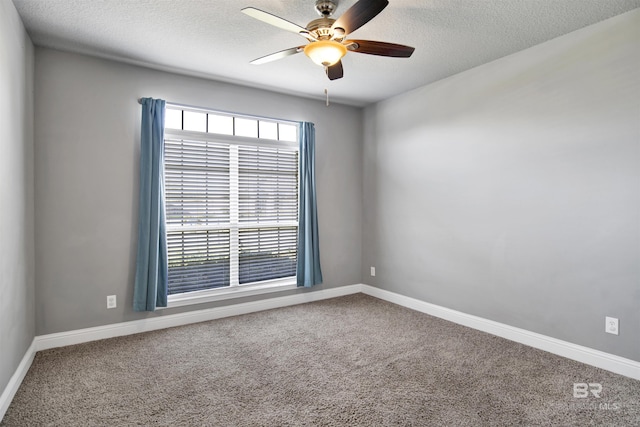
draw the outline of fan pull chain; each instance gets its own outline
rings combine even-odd
[[[329,107],[329,98],[328,91],[325,87],[324,91],[326,98],[326,106]]]

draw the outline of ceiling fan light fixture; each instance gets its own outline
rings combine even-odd
[[[330,40],[320,40],[315,42],[312,42],[305,46],[304,53],[315,63],[322,66],[327,67],[334,65],[348,52],[345,46],[338,42]]]

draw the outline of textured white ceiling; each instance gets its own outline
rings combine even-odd
[[[250,60],[287,48],[305,44],[305,39],[254,19],[240,12],[243,7],[252,6],[277,15],[303,26],[317,17],[312,0],[13,0],[35,44],[43,46],[113,58],[138,64],[299,95],[322,98],[326,87],[333,101],[362,106],[435,81],[639,7],[640,0],[393,0],[381,14],[349,37],[412,45],[417,49],[410,59],[386,58],[349,52],[344,59],[344,78],[334,81],[327,80],[322,68],[314,64],[302,53],[263,65],[249,65]],[[334,17],[338,17],[356,1],[342,0]]]

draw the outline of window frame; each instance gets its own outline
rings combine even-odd
[[[218,111],[212,109],[189,106],[172,103],[166,103],[166,109],[189,111],[220,116],[229,116],[234,118],[256,120],[256,127],[260,128],[260,121],[280,123],[284,125],[295,126],[296,130],[296,141],[281,140],[265,138],[255,137],[249,137],[207,132],[209,119],[205,118],[207,125],[206,132],[185,130],[164,127],[164,140],[187,140],[204,142],[205,141],[240,146],[253,146],[273,148],[285,148],[298,152],[297,195],[297,203],[299,203],[300,186],[299,165],[299,123],[294,121]],[[266,280],[247,284],[232,283],[228,286],[210,289],[192,291],[168,295],[168,308],[216,301],[275,292],[292,290],[297,288],[296,275],[283,278]],[[239,230],[247,226],[238,221],[236,231],[239,236]],[[167,233],[172,229],[179,229],[165,222]],[[235,257],[239,269],[238,257],[240,252],[236,252]],[[296,230],[299,225],[299,217],[295,222]],[[234,258],[232,248],[230,248],[230,257]],[[292,226],[291,222],[283,225]]]

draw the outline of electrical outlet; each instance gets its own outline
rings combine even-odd
[[[107,309],[109,309],[116,308],[117,304],[116,299],[116,295],[109,295],[111,296],[107,296]]]
[[[605,317],[605,332],[616,335],[619,335],[619,320],[616,318],[609,317]]]
[[[370,274],[371,276],[375,276],[376,275],[375,268],[376,267],[371,266],[370,269]]]

